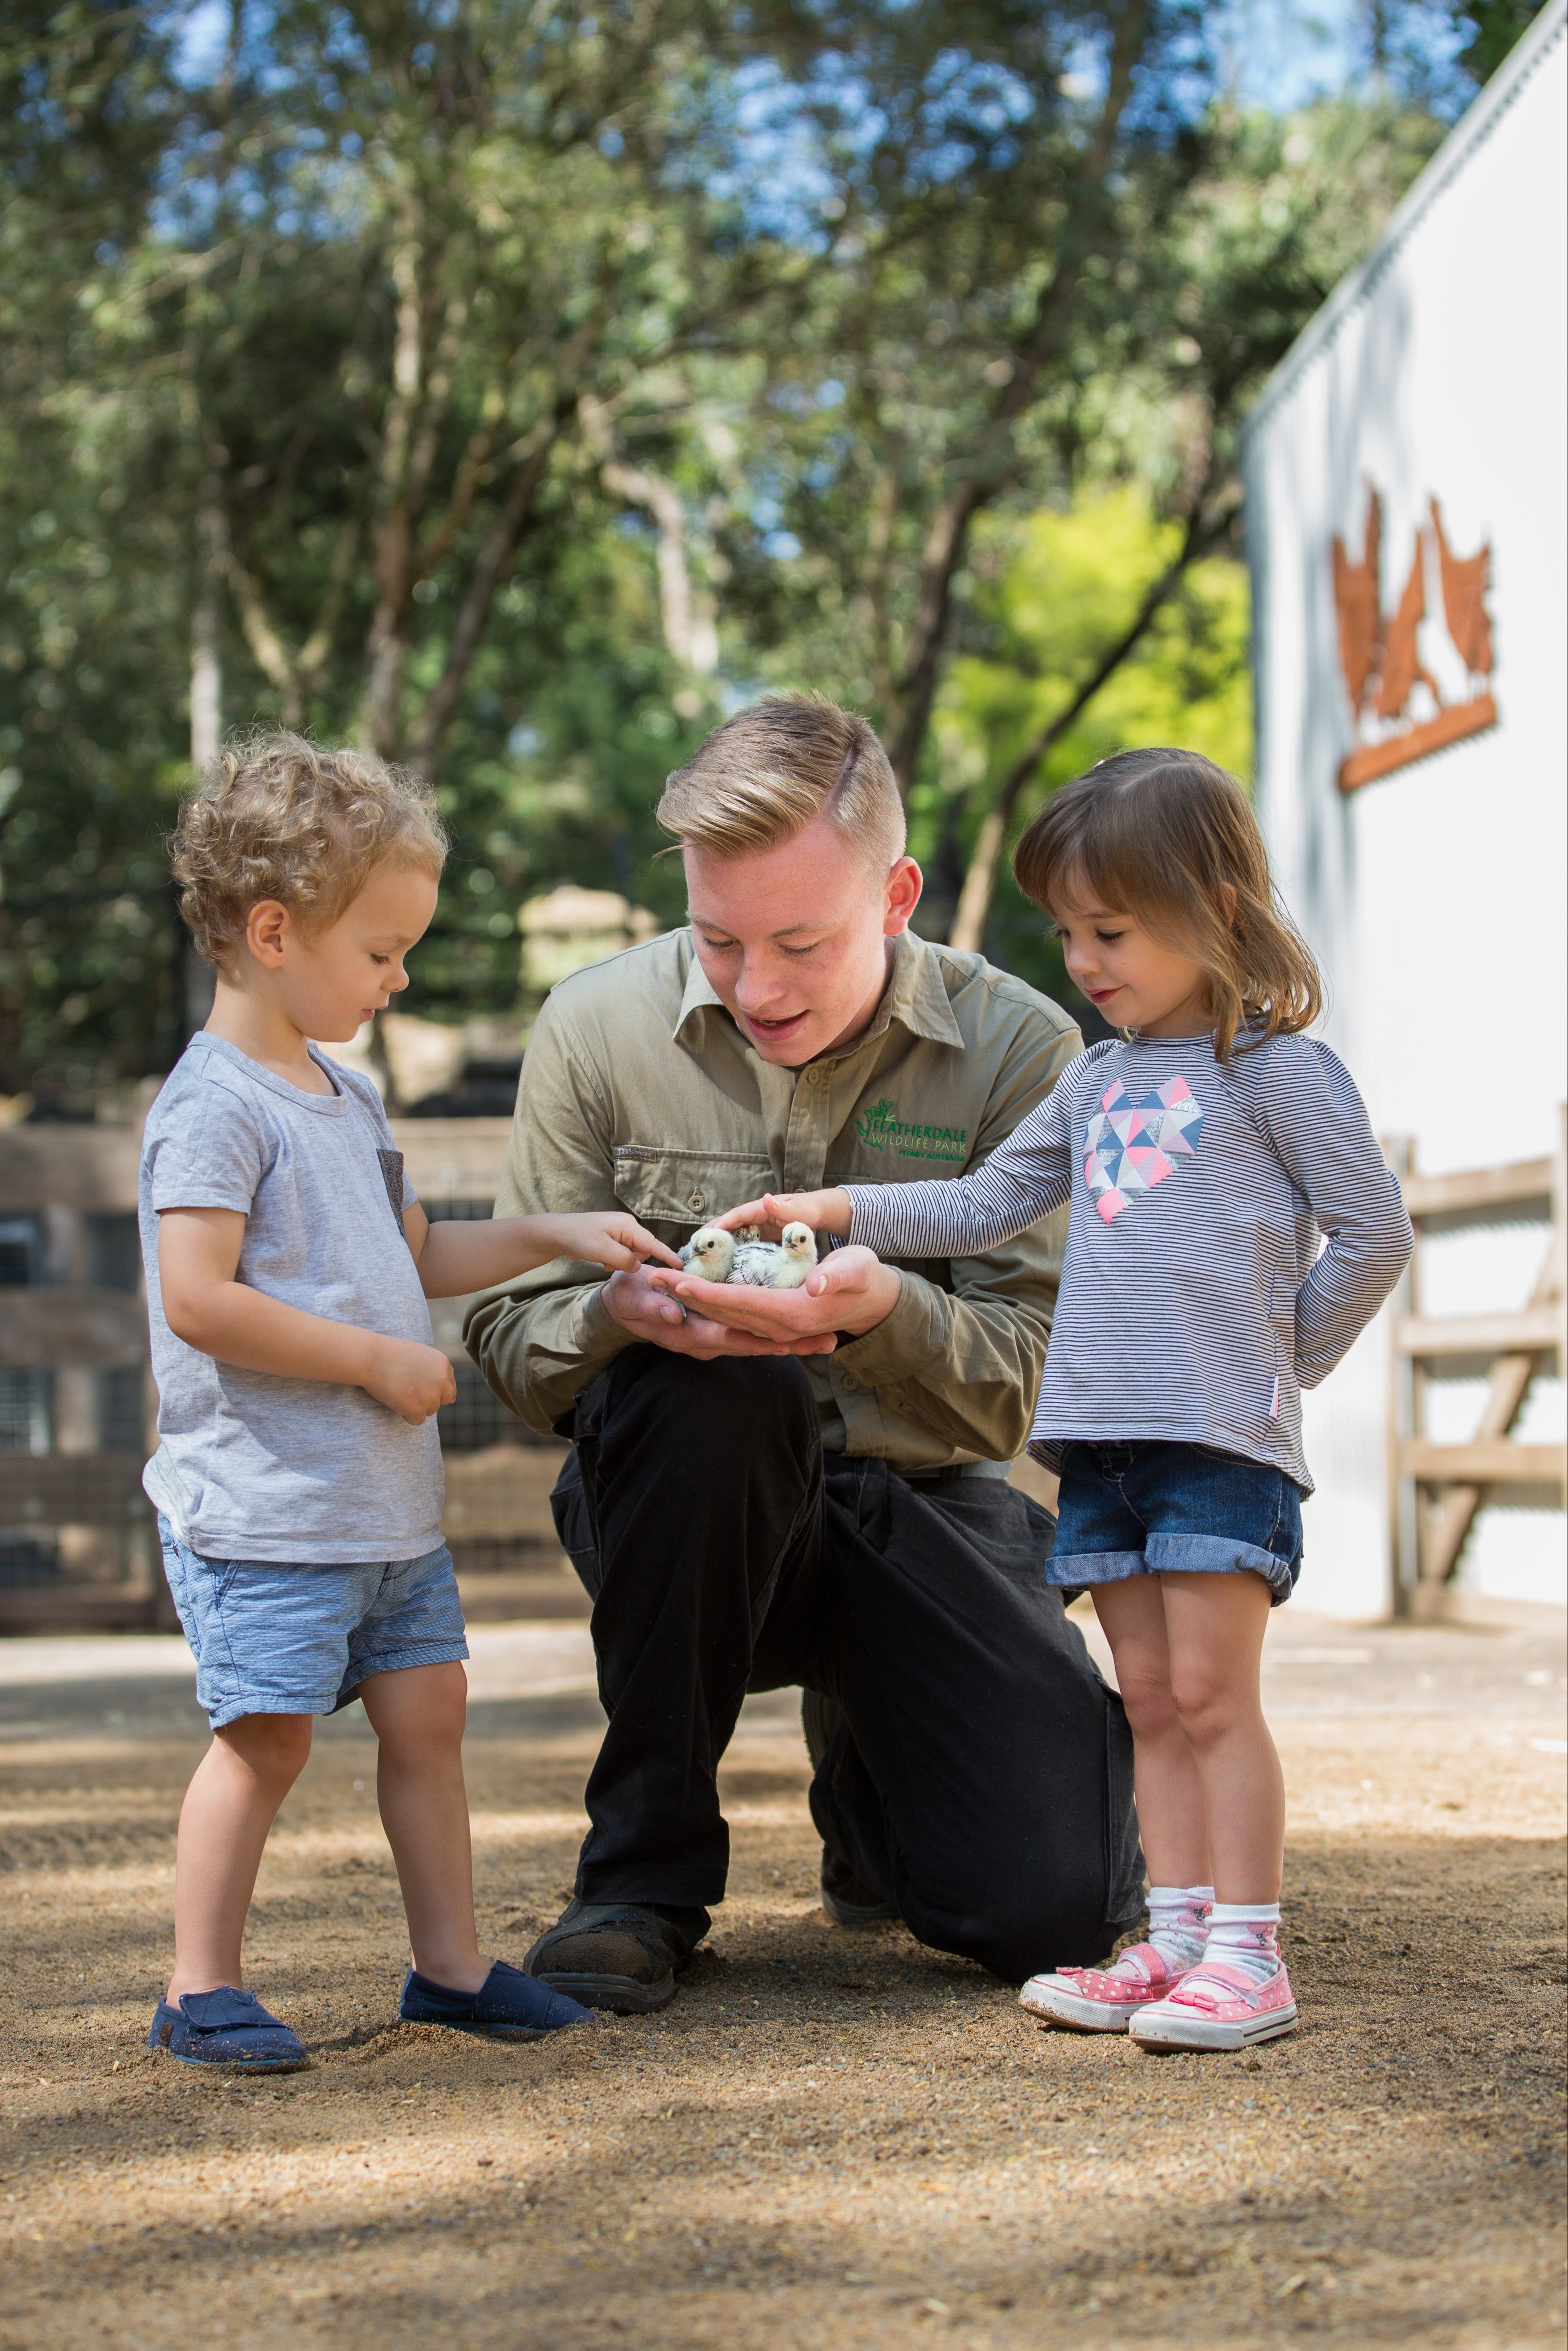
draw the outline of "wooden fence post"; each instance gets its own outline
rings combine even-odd
[[[1522,1444],[1511,1435],[1536,1374],[1553,1359],[1568,1372],[1564,1316],[1568,1237],[1568,1176],[1565,1173],[1565,1110],[1560,1108],[1557,1149],[1552,1158],[1423,1177],[1416,1169],[1414,1145],[1401,1138],[1385,1145],[1388,1163],[1399,1177],[1416,1239],[1403,1297],[1396,1295],[1389,1358],[1388,1479],[1395,1614],[1431,1622],[1450,1614],[1453,1579],[1476,1517],[1490,1491],[1513,1487],[1554,1490],[1561,1499],[1568,1484],[1568,1450],[1562,1445]],[[1427,1233],[1530,1220],[1551,1222],[1549,1249],[1527,1307],[1479,1315],[1431,1317],[1423,1312],[1421,1249]],[[1472,1366],[1487,1374],[1487,1396],[1475,1433],[1463,1443],[1434,1443],[1426,1433],[1426,1385],[1439,1364],[1453,1376],[1468,1376]]]

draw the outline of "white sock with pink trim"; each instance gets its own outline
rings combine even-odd
[[[1158,1950],[1168,1970],[1173,1976],[1193,1967],[1201,1956],[1205,1941],[1207,1909],[1213,1899],[1213,1886],[1183,1887],[1151,1886],[1148,1896],[1149,1930],[1145,1939]]]
[[[1281,1964],[1278,1938],[1281,1912],[1280,1904],[1226,1904],[1213,1903],[1202,1958],[1205,1962],[1220,1961],[1244,1973],[1255,1984],[1264,1984],[1275,1975]]]

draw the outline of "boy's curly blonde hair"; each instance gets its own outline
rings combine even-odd
[[[172,870],[180,892],[181,912],[204,958],[219,968],[244,935],[250,910],[264,899],[281,902],[308,935],[328,927],[342,914],[379,865],[391,862],[440,876],[449,844],[432,791],[422,779],[361,751],[326,749],[298,734],[281,731],[254,735],[225,746],[183,808],[172,841]]]

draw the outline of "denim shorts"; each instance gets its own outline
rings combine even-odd
[[[1275,1606],[1291,1596],[1302,1559],[1301,1492],[1291,1477],[1271,1466],[1190,1443],[1131,1440],[1065,1443],[1060,1447],[1061,1484],[1057,1539],[1044,1574],[1049,1584],[1082,1588],[1161,1572],[1256,1573],[1269,1583]]]
[[[197,1554],[181,1542],[162,1513],[158,1521],[165,1573],[182,1625],[197,1663],[197,1696],[214,1729],[254,1714],[329,1714],[352,1701],[360,1684],[371,1675],[466,1658],[468,1653],[454,1565],[444,1545],[417,1560],[347,1565],[222,1561]]]

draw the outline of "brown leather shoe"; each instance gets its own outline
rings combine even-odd
[[[706,1909],[631,1904],[590,1905],[574,1897],[558,1922],[536,1941],[523,1959],[523,1970],[584,2005],[628,2014],[648,2013],[666,2006],[675,1995],[675,1975],[685,1968],[712,1923]]]

